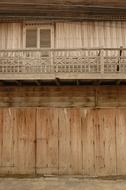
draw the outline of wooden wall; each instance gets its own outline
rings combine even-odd
[[[18,23],[0,23],[0,49],[12,49],[16,48],[17,49],[22,48],[23,42],[23,31],[22,24]]]
[[[54,24],[54,40],[55,48],[90,48],[94,47],[96,48],[101,47],[114,48],[122,46],[126,48],[126,35],[125,37],[126,29],[126,22],[117,21],[113,21],[95,22],[97,21],[92,22],[90,21],[88,22],[84,21],[86,22],[64,23],[66,22],[58,23]],[[21,48],[23,47],[23,24],[19,23],[0,23],[0,49],[4,49]]]
[[[94,22],[71,23],[57,23],[56,26],[56,47],[59,48],[82,48],[80,47],[86,48],[99,47],[114,48],[118,47],[119,48],[121,46],[126,47],[126,35],[125,37],[126,29],[126,22],[107,21],[102,22],[98,22],[94,21]]]
[[[71,6],[73,5],[78,6],[76,5],[85,6],[91,5],[95,6],[99,6],[114,7],[118,7],[122,8],[126,7],[124,0],[119,0],[121,1],[115,0],[85,0],[81,1],[83,0],[69,0],[69,2],[66,0],[52,0],[47,2],[46,0],[12,0],[11,2],[8,0],[1,0],[0,3],[2,11],[4,8],[9,11],[10,9],[11,11],[11,5],[16,6],[14,7],[18,9],[19,6],[23,6],[25,8],[24,11],[26,10],[28,10],[32,7],[33,9],[37,9],[35,8],[41,5],[42,6],[46,5],[51,6],[49,5],[54,5],[54,9],[55,8],[59,6],[66,5]],[[26,8],[27,6],[27,9]]]
[[[67,107],[67,108],[72,107],[79,107],[98,108],[125,107],[126,107],[126,87],[124,86],[120,86],[116,85],[118,86],[63,86],[59,87],[53,86],[54,87],[49,86],[36,87],[31,86],[27,87],[26,86],[20,87],[0,87],[0,107],[64,107],[62,108]]]
[[[6,18],[7,15],[10,21],[10,15],[12,15],[11,19],[15,19],[15,16],[24,16],[33,18],[33,16],[42,16],[40,17],[48,20],[49,17],[52,21],[52,19],[71,20],[84,20],[86,17],[91,19],[93,15],[96,16],[96,20],[97,19],[102,16],[108,19],[112,17],[113,15],[117,15],[118,16],[114,19],[119,19],[121,15],[123,20],[125,15],[126,17],[126,13],[125,11],[126,5],[125,0],[97,0],[68,0],[70,1],[64,0],[53,0],[49,1],[45,0],[11,0],[13,1],[7,0],[1,0],[0,3],[0,11],[2,18],[2,20]]]
[[[28,174],[35,175],[33,174],[52,175],[72,175],[95,176],[103,176],[126,175],[126,152],[125,148],[126,144],[126,122],[125,120],[126,108],[102,108],[98,109],[78,108],[0,108],[0,174]]]
[[[79,87],[71,87],[0,87],[0,175],[17,174],[64,175],[102,176],[126,175],[126,152],[125,148],[126,144],[126,121],[125,117],[126,113],[126,86],[107,86],[97,87],[93,86]]]

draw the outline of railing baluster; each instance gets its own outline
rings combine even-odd
[[[102,48],[100,51],[100,60],[101,70],[101,74],[104,74],[104,50]]]
[[[122,47],[113,49],[115,48],[87,49],[42,49],[34,50],[30,49],[20,50],[0,50],[0,73],[7,74],[7,73],[28,74],[35,74],[39,73],[43,74],[56,73],[75,73],[94,74],[101,73],[102,75],[105,73],[109,74],[110,73],[115,73],[117,74],[121,72],[126,73],[126,58],[124,54],[126,50]],[[118,56],[117,54],[118,51]]]

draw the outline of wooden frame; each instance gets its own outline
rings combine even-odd
[[[51,25],[47,24],[49,25],[44,24],[44,25],[40,23],[35,24],[33,23],[26,23],[28,24],[24,24],[23,27],[23,48],[26,49],[27,49],[26,46],[26,30],[29,29],[37,29],[37,45],[36,50],[38,48],[39,50],[40,46],[40,30],[43,29],[50,29],[51,33],[51,48],[54,48],[54,26],[50,24]]]

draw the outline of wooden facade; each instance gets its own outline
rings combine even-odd
[[[126,30],[126,21],[85,21],[83,22],[63,22],[37,23],[33,22],[11,23],[1,23],[0,26],[1,41],[0,46],[0,80],[32,80],[36,79],[41,80],[55,80],[56,78],[69,80],[70,79],[126,79],[126,48],[125,46],[126,42],[126,38],[125,34]],[[46,29],[50,30],[50,46],[47,48],[41,48],[40,43],[40,35],[38,32]],[[26,35],[28,30],[37,31],[36,47],[28,48],[26,42],[27,42]],[[29,38],[33,40],[35,38]]]
[[[52,20],[60,20],[58,19],[67,20],[82,20],[86,19],[91,20],[89,19],[98,20],[106,19],[108,20],[112,19],[113,20],[117,19],[118,21],[121,17],[122,20],[126,18],[126,10],[125,12],[126,6],[125,1],[123,0],[117,1],[119,0],[97,0],[99,1],[93,0],[68,0],[70,1],[64,0],[48,0],[50,1],[42,0],[36,0],[38,1],[33,0],[29,1],[30,0],[14,0],[10,1],[8,0],[6,1],[2,0],[0,3],[0,18],[4,21],[8,19],[9,21],[18,19],[19,20],[26,20],[26,19],[30,20],[34,19],[36,20],[41,19]]]
[[[87,21],[83,22],[75,22],[71,23],[67,22],[46,23],[39,23],[31,22],[26,24],[20,23],[0,23],[0,49],[21,49],[25,48],[25,43],[23,46],[23,36],[25,39],[25,35],[23,33],[23,28],[25,28],[31,26],[34,28],[46,26],[50,26],[55,29],[54,30],[54,43],[53,48],[62,48],[60,49],[66,48],[70,49],[79,48],[120,48],[122,45],[125,49],[126,47],[126,35],[125,37],[126,29],[126,22],[124,21],[91,21]]]
[[[126,90],[125,86],[93,87],[89,86],[83,87],[66,87],[1,87],[0,90],[0,147],[0,175],[11,174],[50,175],[67,175],[98,176],[107,176],[126,175],[126,170],[125,166],[126,162],[125,156],[126,132],[126,123],[125,119],[126,107]]]
[[[126,153],[125,149],[126,143],[126,87],[120,84],[125,84],[126,80],[126,3],[122,0],[110,0],[86,1],[76,0],[62,1],[54,0],[50,1],[40,0],[21,0],[5,1],[1,0],[0,3],[0,175],[73,175],[78,175],[91,177],[108,176],[115,176],[126,175]],[[104,81],[110,81],[111,86],[100,85]],[[12,82],[18,85],[12,86],[8,84]],[[87,81],[91,82],[90,86],[85,85]],[[32,80],[36,86],[29,84]]]

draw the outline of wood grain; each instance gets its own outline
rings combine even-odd
[[[76,16],[83,18],[83,16],[88,15],[98,15],[124,15],[126,6],[125,2],[123,0],[117,1],[119,0],[109,0],[111,1],[105,0],[99,1],[91,0],[83,0],[85,1],[80,0],[72,1],[73,0],[68,1],[64,0],[64,1],[53,0],[53,1],[37,0],[38,1],[33,0],[31,1],[27,0],[27,1],[22,0],[18,1],[17,0],[13,1],[1,1],[0,4],[0,13],[4,15],[5,17],[5,14],[18,15],[30,15],[34,16],[37,15],[50,18],[53,16],[58,18],[62,18],[66,17],[67,19],[71,17],[76,19]]]
[[[125,86],[103,86],[99,87],[95,86],[91,87],[66,87],[0,87],[0,93],[1,103],[3,99],[4,107],[0,107],[0,174],[21,174],[62,175],[102,176],[126,175],[126,171],[125,167],[126,161],[125,157],[126,151],[125,152],[126,140],[126,126],[125,115],[126,111],[125,107],[126,99],[126,90]],[[82,101],[79,105],[72,103],[71,107],[69,103],[73,96],[79,98],[92,96],[95,103],[90,106]],[[50,100],[51,104],[49,103],[44,107],[39,105],[38,97],[46,97],[46,100]],[[29,97],[34,97],[36,97],[36,104],[35,102],[31,108],[29,102]],[[20,101],[24,101],[23,106],[18,103],[14,104],[15,98],[19,97]],[[53,100],[53,96],[58,97],[58,107]],[[9,98],[11,104],[5,103],[5,97]],[[65,97],[65,102],[61,102],[64,100],[60,97]],[[111,98],[107,97],[108,93]],[[25,101],[21,98],[26,98]]]
[[[70,174],[71,172],[71,137],[70,139],[71,135],[71,129],[69,113],[69,109],[65,108],[61,109],[58,110],[59,127],[59,172],[60,176],[62,173],[62,175],[67,173]]]
[[[80,107],[94,108],[119,107],[125,107],[126,105],[126,90],[125,86],[93,86],[84,86],[80,87],[75,86],[71,87],[72,86],[51,87],[53,86],[45,87],[34,87],[30,86],[32,87],[0,87],[0,107],[56,107],[60,108],[60,107],[64,108],[75,107],[81,108]]]

